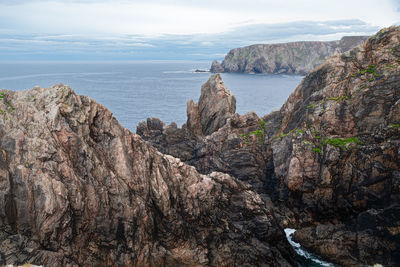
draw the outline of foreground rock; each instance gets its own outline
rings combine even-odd
[[[215,73],[228,72],[255,73],[277,73],[298,74],[303,75],[308,73],[323,62],[327,58],[337,53],[342,53],[362,44],[367,38],[366,36],[347,36],[337,41],[322,42],[318,41],[306,42],[296,42],[277,44],[258,44],[240,48],[232,49],[226,56],[222,63],[213,61],[210,71]]]
[[[250,190],[250,186],[222,173],[200,174],[192,167],[171,156],[163,155],[136,135],[121,127],[109,110],[87,97],[77,95],[68,87],[60,85],[47,89],[38,88],[21,92],[3,91],[0,107],[4,112],[0,121],[0,264],[22,264],[27,262],[48,266],[263,266],[289,266],[293,264],[294,255],[272,213],[259,195]],[[152,128],[160,127],[155,123]]]
[[[305,247],[321,253],[332,261],[348,266],[379,263],[388,266],[395,266],[400,260],[400,189],[400,111],[400,27],[393,27],[383,30],[367,40],[365,44],[346,53],[332,57],[305,78],[281,109],[283,117],[280,131],[276,134],[278,138],[271,140],[274,161],[275,175],[280,184],[280,199],[289,204],[298,214],[297,225],[323,223],[332,232],[344,232],[344,242],[335,241],[337,235],[327,235],[313,226],[312,243],[308,233],[298,232],[297,238]],[[336,244],[325,251],[321,245],[320,238],[327,244]],[[332,252],[335,248],[344,256],[339,257]],[[346,227],[336,227],[340,223]]]
[[[229,115],[225,125],[205,137],[200,130],[193,137],[190,119],[181,129],[172,126],[160,127],[158,138],[149,134],[147,140],[162,151],[180,158],[205,174],[215,170],[226,172],[251,184],[267,201],[270,197],[277,207],[276,214],[282,225],[298,229],[294,238],[309,250],[318,254],[329,261],[346,266],[382,264],[386,266],[397,266],[400,260],[400,64],[400,26],[383,29],[360,46],[340,55],[335,55],[305,77],[280,110],[263,117],[266,126],[261,142],[242,138],[242,134],[247,134],[260,128],[258,124],[260,120],[255,114]],[[152,131],[151,120],[137,128],[147,133]],[[180,136],[179,140],[171,141],[173,127]],[[188,114],[198,114],[195,108],[188,104]]]

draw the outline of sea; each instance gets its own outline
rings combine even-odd
[[[25,90],[38,86],[46,88],[56,84],[69,85],[77,94],[86,95],[107,107],[123,126],[135,132],[138,123],[145,120],[149,117],[158,117],[166,123],[176,122],[180,126],[186,122],[186,102],[191,99],[197,101],[201,92],[201,86],[207,81],[211,74],[207,72],[196,72],[196,70],[207,70],[212,62],[202,61],[136,61],[134,62],[34,62],[0,63],[0,89],[17,90]],[[237,113],[244,114],[250,111],[255,111],[260,117],[280,108],[304,77],[295,75],[222,73],[222,80],[228,88],[236,96],[237,104]],[[298,263],[300,267],[334,266],[319,259],[315,255],[308,253],[298,244],[290,240],[295,229],[285,229],[288,240],[298,254]]]
[[[70,86],[78,94],[88,96],[110,109],[121,124],[134,132],[138,123],[150,117],[159,118],[168,124],[175,121],[180,127],[186,120],[186,103],[192,98],[196,103],[201,93],[201,86],[207,81],[211,74],[207,72],[196,72],[196,70],[207,70],[212,62],[204,61],[141,61],[137,62],[35,62],[13,63],[0,63],[0,89],[19,90],[25,90],[38,86],[46,88],[61,83]],[[253,111],[262,116],[279,109],[301,80],[303,76],[266,74],[244,74],[222,73],[222,78],[226,86],[233,92],[237,100],[237,113],[242,114]]]

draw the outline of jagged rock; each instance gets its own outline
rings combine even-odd
[[[226,174],[214,172],[208,175],[201,175],[192,167],[171,156],[162,154],[149,145],[138,136],[123,128],[106,108],[85,96],[78,96],[67,86],[59,85],[48,89],[36,88],[22,92],[1,91],[6,95],[0,103],[0,108],[8,111],[0,119],[0,264],[23,264],[27,262],[49,266],[253,266],[290,266],[295,264],[293,252],[273,216],[272,211],[248,185]],[[160,120],[149,120],[139,128],[142,133],[176,132],[176,125],[164,126]]]
[[[376,263],[386,266],[395,266],[398,261],[393,253],[395,250],[398,258],[400,252],[395,240],[400,231],[400,207],[395,208],[388,208],[378,211],[373,209],[360,213],[354,225],[348,226],[342,224],[334,225],[320,225],[303,228],[295,232],[293,239],[300,242],[306,248],[328,258],[335,263],[345,266],[373,265],[371,263]]]
[[[220,63],[216,60],[215,59],[212,63],[210,70],[210,72],[215,73],[222,73],[224,72],[224,68],[222,67],[221,63]]]
[[[236,109],[236,101],[234,95],[223,85],[220,75],[212,75],[202,88],[198,104],[191,100],[187,104],[187,121],[181,129],[174,127],[172,131],[165,128],[160,131],[151,126],[152,121],[158,119],[149,119],[145,122],[141,122],[137,127],[137,132],[144,139],[157,148],[160,152],[178,157],[186,163],[196,167],[200,173],[207,174],[213,171],[218,171],[230,174],[239,179],[251,183],[258,192],[265,192],[264,188],[269,188],[268,192],[273,194],[273,181],[267,179],[266,169],[271,168],[269,164],[272,160],[266,160],[272,156],[272,150],[264,150],[264,145],[253,140],[246,145],[243,141],[242,135],[258,129],[260,120],[255,112],[250,112],[242,116],[234,113]]]
[[[220,72],[266,73],[283,73],[304,75],[322,63],[327,58],[337,53],[342,53],[362,44],[367,38],[366,36],[347,36],[337,41],[322,42],[316,41],[308,42],[296,42],[277,44],[258,44],[240,48],[232,49],[226,56],[221,64],[213,60],[210,71],[215,73]]]
[[[340,222],[346,225],[347,235],[352,236],[356,233],[364,235],[368,232],[365,242],[356,242],[348,247],[344,244],[336,243],[336,250],[348,258],[342,259],[334,253],[318,249],[319,240],[312,241],[308,234],[297,235],[297,240],[305,246],[333,261],[348,266],[354,264],[373,264],[378,263],[394,267],[400,260],[400,250],[399,233],[383,237],[382,233],[384,226],[377,224],[381,232],[370,229],[361,232],[350,227],[357,222],[360,214],[375,210],[383,216],[388,215],[382,210],[389,209],[398,212],[400,203],[399,179],[400,161],[399,157],[400,141],[400,131],[398,125],[400,118],[399,108],[400,104],[400,27],[392,27],[381,31],[369,39],[360,47],[343,54],[332,57],[306,77],[289,98],[280,111],[283,116],[281,128],[272,142],[275,175],[280,184],[280,199],[303,215],[297,225],[321,223],[329,225]],[[367,242],[373,242],[387,248],[379,255],[370,254],[375,250]],[[349,145],[342,144],[345,139],[352,141]],[[330,140],[324,144],[321,140]],[[399,224],[397,219],[392,223]]]
[[[188,135],[192,138],[200,138],[204,136],[202,127],[200,119],[200,114],[198,105],[199,104],[195,103],[192,99],[187,102],[187,119],[186,126],[188,131]]]
[[[278,207],[276,216],[284,226],[300,228],[323,224],[337,237],[343,232],[344,240],[360,234],[361,239],[354,243],[336,242],[334,250],[341,252],[337,255],[320,244],[328,240],[313,234],[314,242],[307,230],[298,229],[297,240],[306,247],[332,262],[348,265],[372,265],[376,263],[395,267],[400,260],[400,233],[398,229],[399,222],[397,214],[400,203],[400,27],[393,27],[383,30],[371,37],[361,46],[342,54],[337,54],[307,75],[279,111],[263,117],[266,125],[266,138],[262,146],[248,147],[239,136],[257,129],[258,118],[247,120],[238,115],[231,116],[227,124],[197,140],[191,150],[185,151],[192,157],[183,159],[205,174],[217,169],[249,182],[260,193],[269,195]],[[380,214],[375,226],[359,222],[362,214]],[[198,117],[190,122],[199,129]],[[364,225],[362,230],[354,229],[353,225]],[[155,144],[162,152],[164,144]],[[350,46],[347,39],[342,39],[346,47]],[[381,251],[379,256],[373,254],[374,249]],[[146,140],[153,144],[155,139],[151,137]],[[386,226],[390,217],[393,225]],[[379,244],[376,248],[367,242]],[[174,156],[181,157],[178,152]]]
[[[234,95],[229,91],[223,83],[221,78],[219,74],[211,76],[207,82],[202,86],[201,91],[201,95],[199,99],[198,105],[198,109],[201,127],[202,127],[202,131],[205,135],[209,135],[225,125],[227,119],[231,117],[235,113],[236,109],[236,99]],[[193,112],[188,110],[188,114],[189,113]]]

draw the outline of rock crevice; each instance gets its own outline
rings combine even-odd
[[[199,174],[194,168],[171,156],[162,154],[148,144],[140,137],[123,128],[106,108],[87,97],[76,95],[68,86],[58,85],[46,89],[40,88],[19,92],[3,91],[14,110],[0,119],[0,170],[0,264],[23,264],[28,262],[48,266],[178,266],[216,266],[249,265],[272,266],[280,264],[288,266],[294,263],[294,255],[278,224],[272,215],[273,211],[249,186],[226,174],[215,172],[205,175]],[[159,121],[152,121],[151,127],[156,129],[162,126]],[[5,102],[0,102],[0,109],[4,108]]]

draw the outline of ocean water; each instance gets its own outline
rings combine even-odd
[[[334,267],[336,266],[332,264],[325,261],[324,261],[317,256],[311,253],[306,251],[300,244],[293,241],[292,239],[292,235],[294,234],[296,230],[289,228],[285,228],[284,231],[288,240],[290,244],[294,249],[297,254],[297,262],[299,267]]]
[[[35,86],[48,87],[54,84],[62,83],[70,86],[76,93],[89,96],[110,109],[122,125],[135,132],[137,123],[149,117],[158,117],[167,123],[176,122],[180,127],[186,120],[186,103],[191,98],[197,102],[200,95],[201,85],[209,79],[210,73],[196,73],[195,69],[208,69],[211,62],[175,61],[145,61],[141,62],[123,62],[63,63],[0,63],[0,89],[21,90],[29,89]],[[243,114],[252,110],[262,116],[280,108],[283,103],[300,82],[302,76],[262,74],[222,74],[223,81],[235,95],[237,100],[237,113]]]

